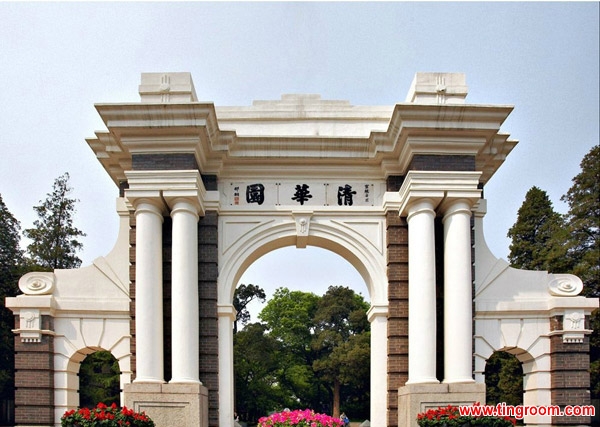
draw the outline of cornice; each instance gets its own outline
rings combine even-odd
[[[116,184],[125,179],[125,171],[131,169],[131,155],[137,153],[193,153],[202,173],[220,176],[233,176],[241,170],[249,176],[298,171],[318,171],[322,174],[353,174],[358,169],[367,176],[382,179],[392,175],[406,175],[412,157],[417,154],[448,155],[470,155],[475,157],[477,170],[481,171],[480,182],[485,183],[493,175],[517,142],[498,132],[500,127],[512,110],[511,106],[465,105],[425,105],[406,103],[394,105],[386,131],[375,130],[366,135],[362,128],[356,131],[357,135],[349,135],[349,128],[341,124],[336,137],[335,126],[329,130],[331,135],[302,134],[301,130],[308,132],[314,122],[325,118],[315,115],[319,110],[330,120],[360,120],[381,120],[385,108],[375,109],[376,115],[364,107],[363,117],[345,104],[337,111],[335,102],[327,109],[316,110],[309,114],[298,114],[298,107],[285,113],[297,116],[285,119],[281,112],[265,110],[249,113],[240,107],[240,117],[235,117],[236,108],[230,107],[222,126],[230,126],[235,121],[245,121],[247,126],[255,125],[255,135],[238,135],[235,129],[222,130],[213,103],[154,104],[100,104],[95,106],[109,130],[86,140]],[[291,126],[290,121],[303,124],[286,134],[286,123]],[[268,121],[276,121],[280,135],[274,135]]]

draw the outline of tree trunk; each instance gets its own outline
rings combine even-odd
[[[340,414],[340,382],[336,379],[334,380],[333,401],[333,412],[332,416],[335,418],[339,418]]]

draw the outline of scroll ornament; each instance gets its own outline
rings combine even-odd
[[[19,279],[19,287],[22,292],[27,295],[42,295],[51,294],[55,287],[55,277],[54,273],[48,272],[32,272],[26,274]]]
[[[568,274],[554,274],[548,284],[550,294],[554,296],[571,297],[579,295],[583,288],[583,284],[580,278],[574,275]]]

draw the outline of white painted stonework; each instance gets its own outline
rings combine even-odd
[[[524,374],[524,405],[552,405],[550,394],[551,380],[550,336],[561,334],[565,343],[583,342],[584,336],[590,333],[581,320],[598,307],[598,299],[579,296],[583,285],[578,277],[567,274],[549,274],[543,271],[524,271],[511,268],[505,260],[495,258],[486,246],[483,234],[483,216],[486,211],[485,200],[481,200],[475,215],[475,249],[478,273],[475,279],[475,379],[480,382],[484,381],[485,360],[496,350],[505,350],[515,355],[522,363]],[[550,321],[552,316],[564,316],[563,331],[552,331]],[[525,417],[526,424],[550,425],[550,417]]]
[[[54,335],[55,399],[55,426],[66,409],[77,407],[78,365],[89,352],[107,349],[120,361],[123,402],[138,402],[159,420],[168,420],[174,404],[183,398],[190,418],[179,424],[207,427],[207,393],[199,376],[198,287],[198,220],[212,210],[218,214],[218,426],[233,427],[233,294],[245,270],[262,255],[279,248],[316,246],[335,252],[351,263],[364,279],[372,305],[367,315],[371,324],[371,426],[388,427],[388,251],[386,214],[393,212],[408,220],[408,281],[409,315],[408,381],[399,391],[398,426],[416,426],[415,414],[434,402],[464,402],[481,397],[486,359],[496,350],[510,350],[524,363],[526,404],[550,404],[550,335],[561,334],[565,342],[579,343],[587,333],[585,319],[598,304],[598,300],[580,297],[581,281],[573,276],[514,270],[491,254],[482,235],[485,204],[481,190],[517,143],[499,129],[513,107],[466,104],[467,88],[464,74],[417,73],[405,102],[390,106],[353,106],[348,102],[323,100],[317,95],[285,95],[277,101],[257,101],[245,107],[219,107],[198,100],[190,73],[144,73],[139,90],[142,103],[96,105],[107,129],[87,141],[116,185],[128,183],[117,205],[121,228],[114,250],[79,270],[25,274],[20,283],[23,295],[7,299],[7,305],[21,318],[16,334],[25,342],[36,342],[43,334]],[[162,229],[165,217],[172,218],[172,379],[165,379],[163,354]],[[436,274],[434,220],[442,217],[445,295],[446,308],[444,349],[436,348]],[[130,213],[136,219],[135,280],[136,379],[132,382],[130,335]],[[415,156],[466,156],[474,159],[475,171],[410,169]],[[170,170],[166,168],[134,168],[134,158],[158,154],[189,155],[199,167],[194,170]],[[436,379],[436,353],[445,351],[444,378]],[[471,270],[471,215],[475,216],[474,277]],[[386,181],[393,176],[404,177],[399,191],[388,191]],[[41,330],[39,320],[42,315],[54,316],[54,330]],[[564,315],[564,331],[551,331],[550,318]],[[207,189],[201,176],[216,176],[216,188]],[[548,425],[550,420],[540,418],[525,420],[531,424]]]
[[[129,263],[127,255],[129,248],[129,213],[123,199],[118,199],[116,204],[120,220],[120,228],[117,242],[112,250],[107,256],[97,258],[91,265],[75,270],[56,270],[52,273],[28,273],[20,279],[20,287],[24,294],[7,299],[7,305],[17,314],[23,314],[35,311],[40,315],[49,315],[54,317],[54,330],[31,330],[26,322],[21,321],[21,329],[14,331],[27,341],[32,333],[54,335],[54,409],[56,425],[60,425],[60,418],[66,410],[76,408],[79,404],[78,390],[79,386],[79,365],[87,355],[99,350],[110,351],[118,361],[121,372],[121,388],[131,381],[131,366],[129,298]]]

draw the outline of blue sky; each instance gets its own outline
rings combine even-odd
[[[76,224],[87,233],[82,258],[87,263],[111,250],[118,229],[113,199],[119,194],[84,140],[105,127],[94,109],[94,103],[139,101],[137,89],[141,72],[191,71],[199,99],[221,105],[249,105],[254,99],[278,99],[285,93],[320,93],[324,99],[345,99],[356,105],[389,105],[403,101],[416,71],[465,72],[470,90],[467,103],[515,105],[515,109],[502,128],[520,142],[485,189],[489,211],[485,224],[487,242],[497,256],[507,258],[509,241],[505,238],[528,189],[535,185],[548,192],[558,212],[567,211],[559,198],[567,191],[584,155],[599,141],[599,6],[597,2],[367,2],[235,2],[85,2],[45,3],[0,2],[0,76],[3,103],[0,107],[0,192],[7,206],[26,229],[36,219],[32,207],[47,196],[56,177],[68,171],[79,202]],[[287,278],[271,275],[281,285],[297,286]],[[296,253],[281,256],[284,260],[306,255]],[[349,282],[351,278],[340,276],[336,283]],[[344,271],[344,262],[330,270]]]

